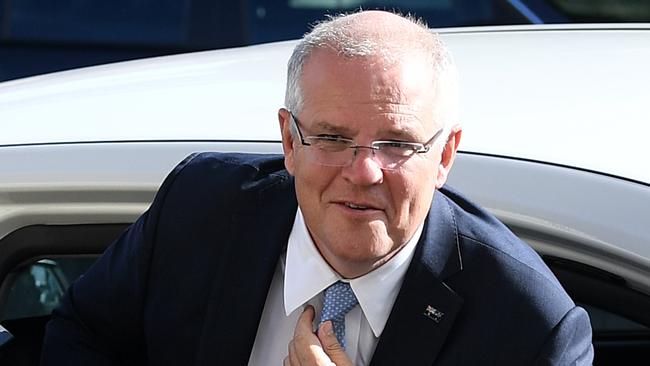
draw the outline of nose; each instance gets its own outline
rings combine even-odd
[[[378,162],[375,161],[374,152],[373,148],[357,147],[354,153],[353,161],[348,165],[342,168],[342,176],[347,180],[355,185],[366,186],[383,183],[383,172]]]

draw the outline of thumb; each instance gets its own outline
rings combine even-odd
[[[347,356],[343,347],[339,343],[335,335],[331,321],[326,321],[318,329],[317,335],[324,351],[335,365],[340,366],[353,366],[353,364]]]

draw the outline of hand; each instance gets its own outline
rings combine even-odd
[[[283,366],[353,366],[353,364],[347,356],[336,338],[333,330],[331,321],[327,321],[320,326],[316,335],[312,330],[312,326],[315,312],[312,306],[307,306],[300,316],[294,331],[294,336],[289,344],[288,349],[289,354],[284,360]]]

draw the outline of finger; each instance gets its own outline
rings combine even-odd
[[[324,351],[336,366],[352,366],[353,364],[346,354],[344,349],[338,341],[334,332],[332,322],[330,321],[325,322],[319,327],[317,335],[319,340],[322,345]]]
[[[290,362],[289,365],[293,366],[297,366],[301,365],[301,363],[299,357],[298,351],[296,347],[295,341],[292,340],[289,344],[289,353],[288,358]]]
[[[311,346],[314,344],[318,344],[318,339],[313,331],[313,320],[315,312],[312,306],[306,306],[302,313],[300,315],[294,330],[294,336],[288,345],[288,364],[291,366],[298,366],[304,363],[309,364],[314,364],[310,361],[314,356],[311,352]],[[321,350],[323,354],[325,353]]]
[[[334,352],[343,351],[342,347],[338,341],[334,332],[332,322],[330,321],[326,321],[319,327],[317,335],[326,353],[330,352]]]
[[[302,313],[299,318],[294,331],[294,337],[303,336],[314,335],[313,328],[313,324],[314,316],[315,312],[313,306],[307,305]]]

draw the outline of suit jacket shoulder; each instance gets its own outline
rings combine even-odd
[[[150,354],[163,363],[170,359],[182,359],[183,355],[195,357],[197,364],[245,364],[250,354],[272,276],[279,257],[285,248],[297,207],[292,178],[284,169],[283,156],[239,154],[202,153],[188,157],[169,177],[174,182],[160,192],[164,195],[163,206],[155,211],[159,213],[155,254],[151,262],[149,284],[147,301],[154,305],[146,314],[154,319],[170,319],[182,328],[183,332],[173,337],[186,349],[158,349]],[[150,324],[148,341],[161,346],[169,341],[170,335],[165,333],[165,324]]]
[[[504,224],[483,208],[470,201],[461,194],[447,185],[440,192],[447,198],[446,202],[449,207],[458,231],[459,240],[467,256],[465,260],[470,261],[470,255],[475,251],[480,251],[482,256],[500,258],[499,265],[509,262],[508,267],[521,268],[521,270],[533,272],[542,277],[551,285],[556,286],[560,292],[565,292],[559,282],[537,253],[527,244],[514,234]]]

